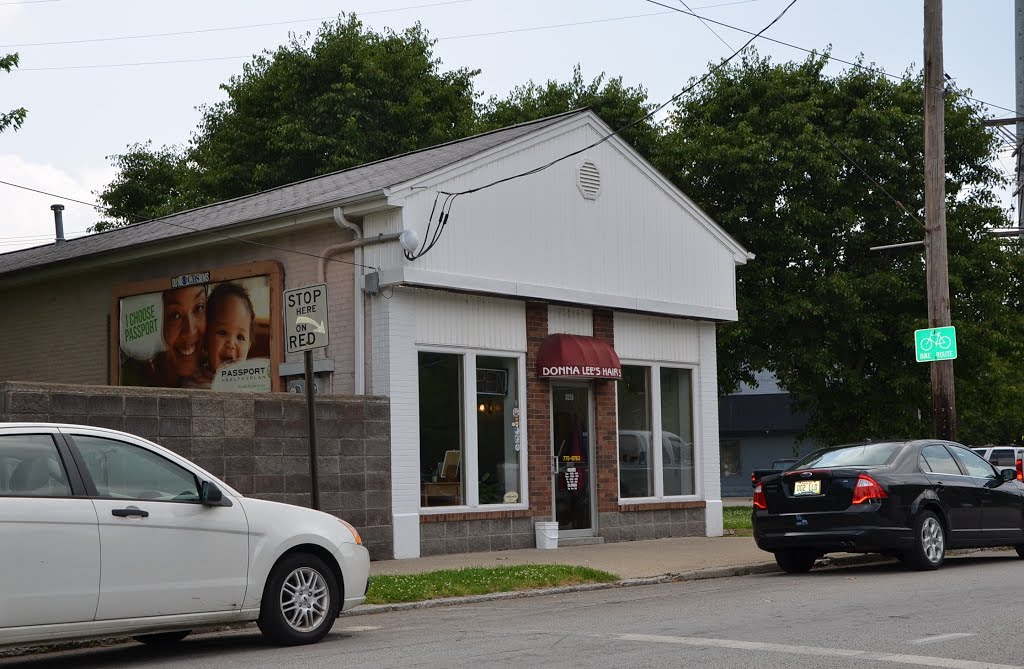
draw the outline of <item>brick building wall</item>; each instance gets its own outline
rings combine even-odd
[[[553,502],[552,498],[551,473],[552,465],[550,387],[548,381],[537,377],[537,362],[540,346],[548,334],[548,307],[547,303],[527,302],[526,307],[527,351],[526,362],[528,440],[528,458],[529,498],[531,514],[539,520],[547,520],[551,518]]]
[[[243,494],[257,498],[306,506],[310,506],[309,445],[307,434],[307,410],[304,396],[284,393],[270,394],[219,393],[210,391],[4,382],[0,384],[0,422],[60,422],[123,430],[151,440],[196,463]],[[345,519],[358,528],[373,559],[392,558],[390,418],[388,400],[380,397],[321,396],[316,399],[318,474],[322,510]]]

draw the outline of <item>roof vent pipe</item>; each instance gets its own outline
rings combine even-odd
[[[56,236],[55,241],[56,244],[62,244],[66,241],[64,235],[62,213],[65,207],[61,204],[54,204],[50,207],[54,214],[55,232]]]

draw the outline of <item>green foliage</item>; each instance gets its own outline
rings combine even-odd
[[[660,166],[678,185],[756,257],[738,271],[739,322],[720,327],[720,388],[727,393],[758,369],[772,369],[800,407],[812,412],[808,435],[826,443],[870,437],[919,436],[931,434],[929,367],[914,361],[912,330],[927,326],[925,267],[921,250],[869,251],[872,246],[923,239],[923,93],[920,79],[898,82],[856,67],[831,78],[822,72],[829,57],[813,55],[803,62],[778,65],[752,54],[716,73],[677,103],[662,149]],[[952,311],[961,353],[956,365],[960,439],[970,442],[1005,441],[1020,436],[1012,399],[1023,389],[1012,369],[1024,361],[1019,285],[1022,256],[1016,244],[1003,247],[985,229],[1007,224],[992,191],[1004,182],[991,163],[996,144],[991,132],[981,125],[982,111],[956,92],[947,96],[946,141],[948,247]],[[915,214],[916,220],[896,206],[875,182],[842,156],[834,142]]]
[[[478,567],[438,571],[409,575],[375,575],[371,580],[366,602],[372,604],[380,604],[419,601],[431,599],[523,590],[587,583],[603,583],[617,581],[618,577],[609,573],[585,567],[562,565],[546,565],[533,564],[501,567]]]
[[[206,200],[197,190],[197,172],[194,165],[190,163],[184,151],[175,147],[163,147],[153,150],[151,142],[129,146],[127,153],[107,157],[117,169],[116,177],[106,188],[101,197],[108,210],[116,218],[99,222],[90,231],[97,232],[122,225],[159,217],[204,204]]]
[[[432,51],[434,43],[419,25],[398,33],[386,30],[382,35],[368,30],[353,16],[324,24],[316,35],[292,36],[288,44],[257,56],[223,87],[227,100],[202,108],[202,121],[185,150],[165,147],[155,151],[148,145],[132,145],[127,153],[112,158],[120,174],[98,197],[115,211],[115,220],[104,225],[121,225],[188,207],[233,198],[463,137],[471,132],[475,124],[474,70],[461,69],[443,73]]]
[[[22,107],[10,111],[5,113],[0,113],[0,134],[9,128],[16,131],[22,126],[27,115],[27,110]],[[0,71],[10,73],[12,69],[17,67],[19,63],[19,54],[15,53],[0,56]]]
[[[563,83],[551,80],[542,85],[533,82],[517,87],[504,99],[492,96],[480,111],[480,125],[482,130],[491,130],[550,116],[581,108],[588,107],[614,130],[646,116],[655,106],[648,102],[646,90],[642,87],[626,87],[621,77],[607,79],[604,72],[589,83],[584,82],[579,65],[576,65],[571,81]],[[660,138],[660,131],[652,121],[646,120],[623,131],[623,138],[649,160],[655,154]]]
[[[748,530],[752,529],[752,506],[737,506],[733,507],[727,506],[723,508],[723,528],[729,530]]]

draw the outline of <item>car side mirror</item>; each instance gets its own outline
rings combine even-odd
[[[214,483],[207,481],[202,481],[200,491],[200,501],[203,505],[210,506],[232,506],[230,500],[225,499],[221,490]]]
[[[1001,479],[1000,483],[1007,482],[1011,481],[1016,479],[1016,469],[1005,468],[1000,471]]]

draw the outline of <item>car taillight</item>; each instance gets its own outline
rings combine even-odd
[[[856,483],[853,496],[852,504],[858,504],[887,498],[887,494],[877,482],[869,476],[865,474],[860,474]]]
[[[1020,459],[1016,459],[1016,480],[1020,481],[1024,481],[1024,460]]]
[[[758,484],[754,489],[753,498],[753,507],[765,510],[767,509],[766,499],[763,490],[762,485]]]

